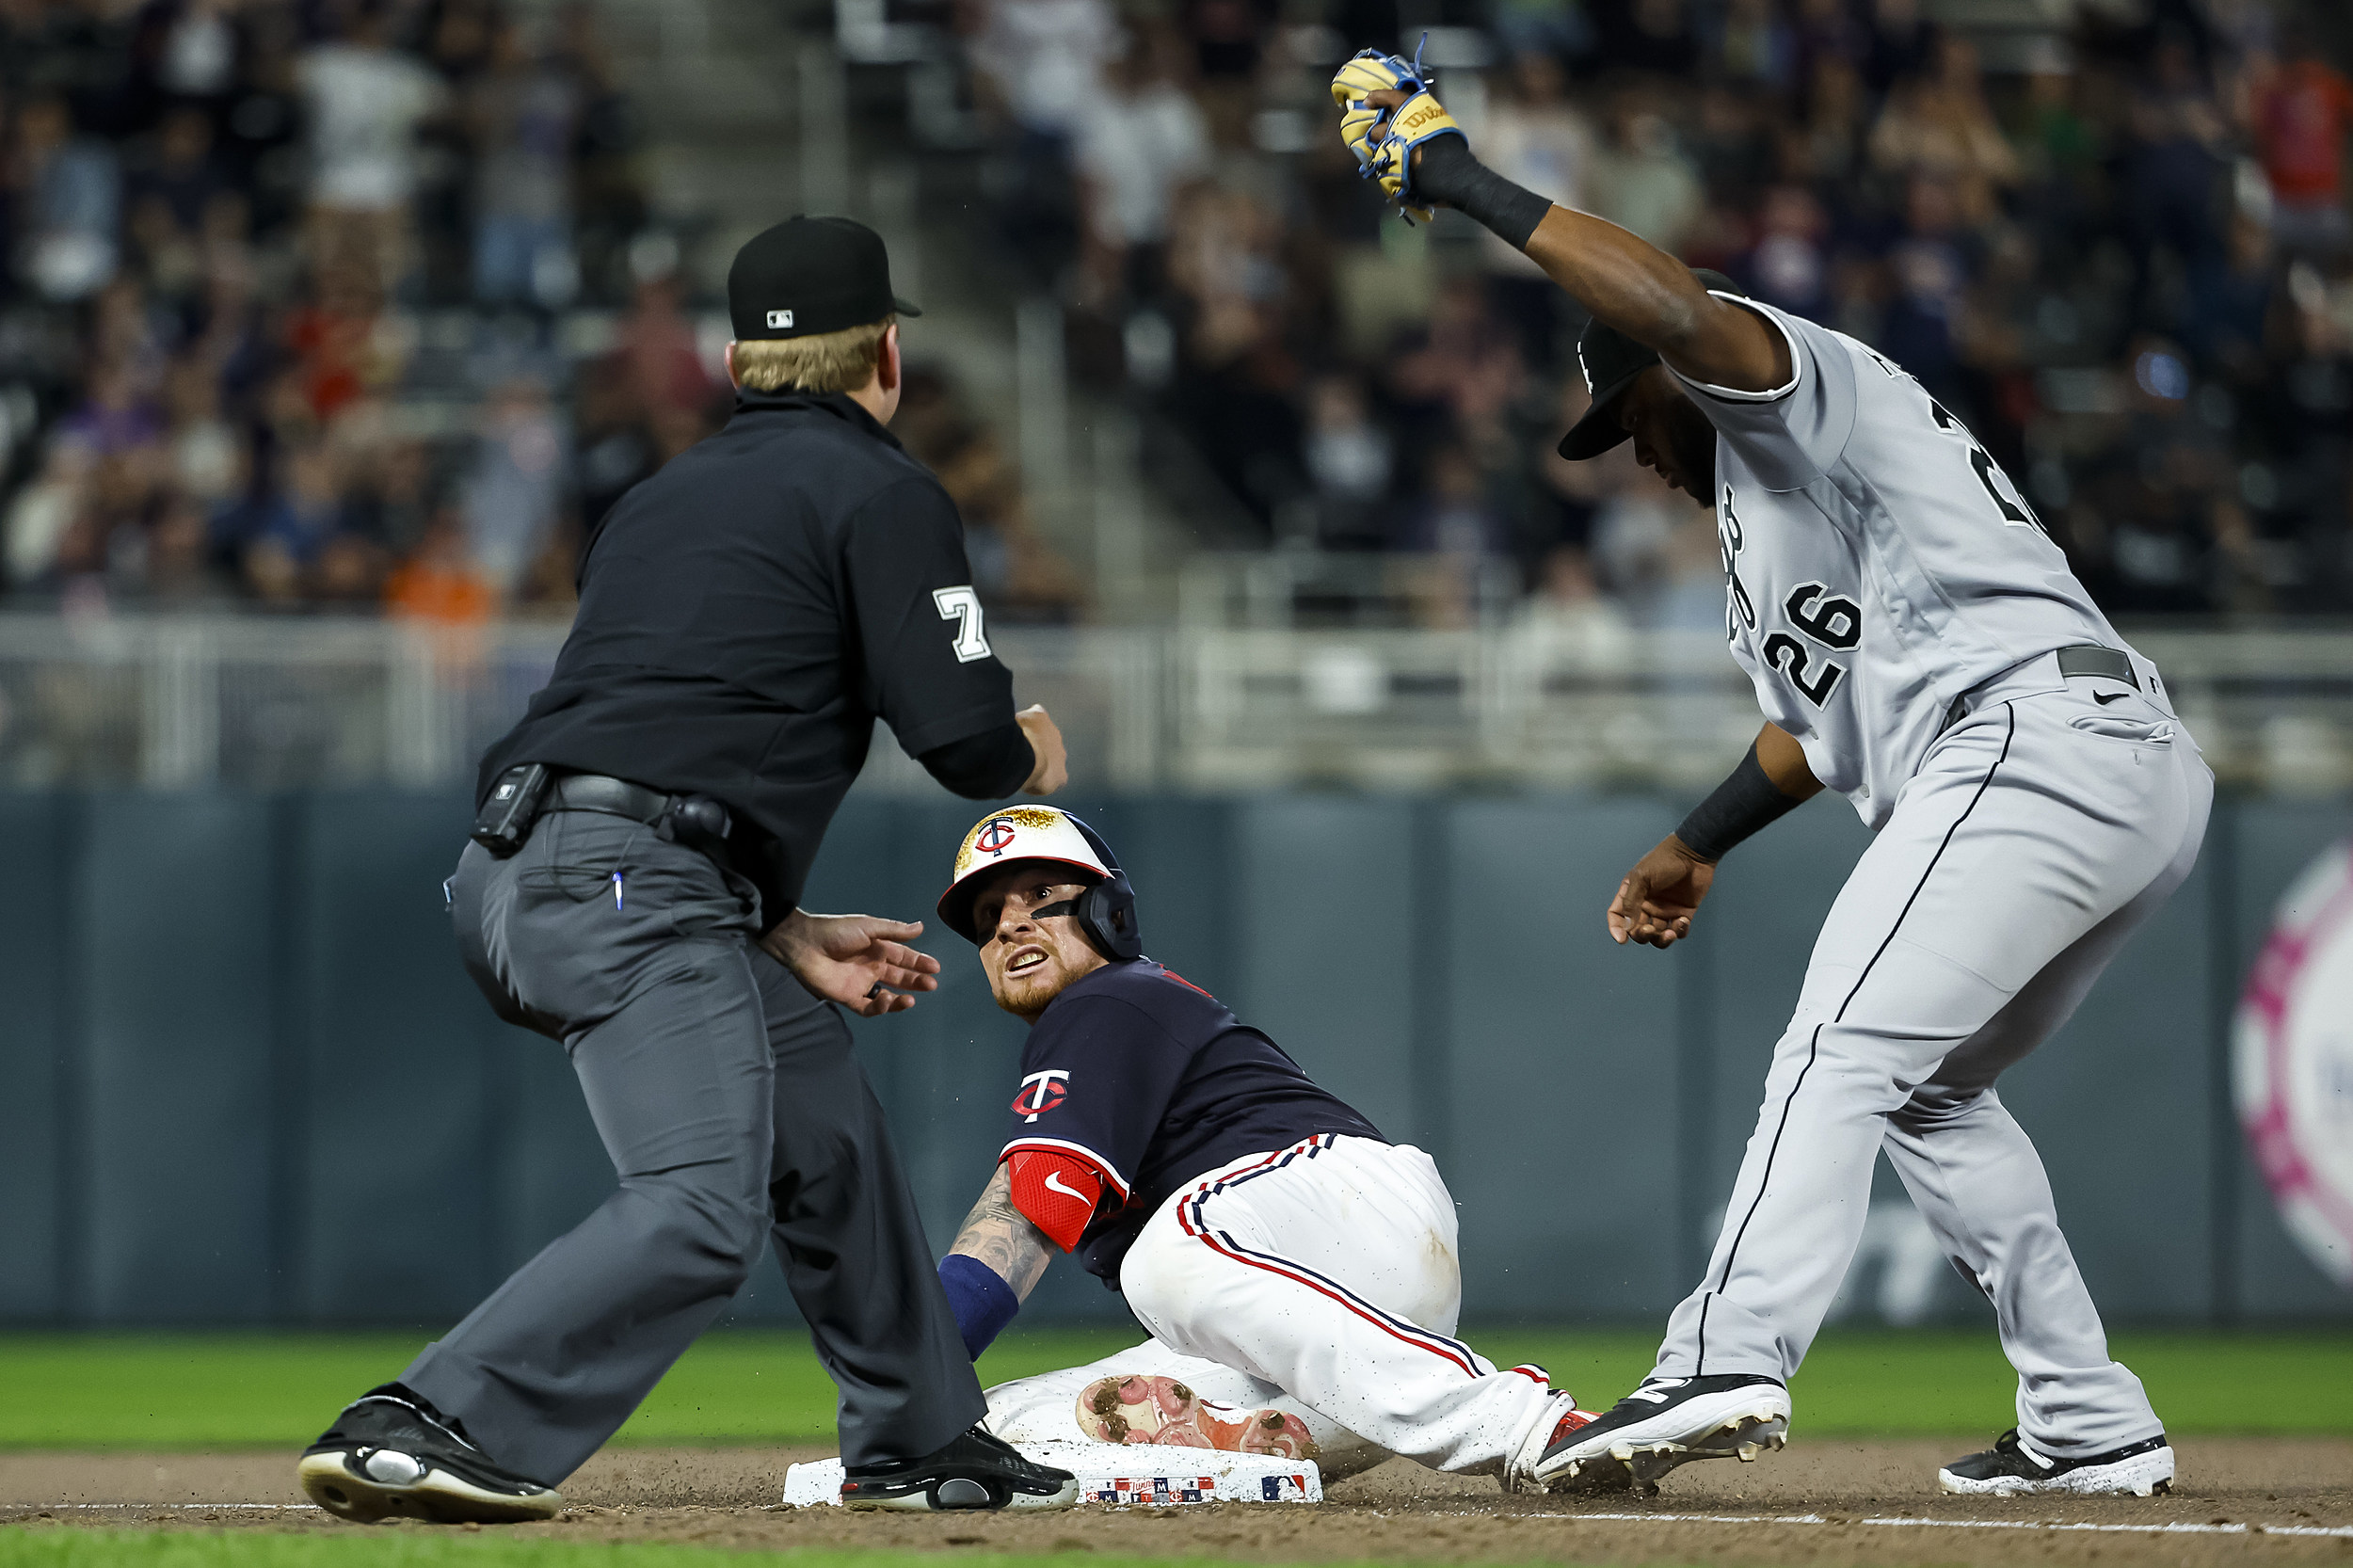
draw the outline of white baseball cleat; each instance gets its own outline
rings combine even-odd
[[[1649,1491],[1667,1472],[1693,1460],[1736,1457],[1745,1463],[1785,1445],[1791,1411],[1787,1389],[1777,1380],[1754,1374],[1726,1374],[1694,1378],[1653,1377],[1602,1416],[1554,1436],[1531,1470],[1536,1480],[1549,1491],[1607,1490],[1629,1484]]]
[[[2099,1454],[2075,1458],[2046,1455],[2029,1446],[2013,1427],[1999,1438],[1993,1448],[1962,1457],[1939,1469],[1941,1489],[1949,1494],[2009,1496],[2047,1494],[2149,1496],[2169,1492],[2175,1474],[2175,1455],[2163,1434]]]

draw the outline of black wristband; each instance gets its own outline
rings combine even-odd
[[[1783,792],[1765,772],[1753,744],[1733,773],[1687,816],[1674,834],[1699,859],[1712,864],[1738,843],[1803,803]]]
[[[1439,202],[1463,212],[1522,251],[1553,203],[1493,171],[1474,157],[1465,137],[1449,135],[1433,137],[1417,148],[1409,200]]]

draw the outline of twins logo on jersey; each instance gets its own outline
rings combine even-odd
[[[1013,1112],[1023,1116],[1026,1123],[1035,1123],[1041,1115],[1061,1106],[1067,1097],[1070,1074],[1067,1070],[1048,1070],[1024,1076],[1021,1087],[1011,1106]]]

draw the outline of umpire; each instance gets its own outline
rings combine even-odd
[[[623,496],[591,540],[581,567],[579,614],[548,684],[481,765],[477,828],[448,888],[463,961],[501,1016],[563,1042],[619,1180],[618,1189],[388,1384],[347,1406],[299,1464],[305,1492],[341,1517],[496,1521],[548,1517],[563,1506],[553,1488],[596,1451],[744,1284],[768,1233],[839,1396],[846,1503],[914,1509],[1068,1506],[1076,1486],[978,1430],[985,1405],[889,1136],[839,1008],[872,1016],[911,1006],[939,965],[904,945],[920,924],[802,912],[797,900],[828,823],[861,766],[877,715],[945,787],[972,799],[1053,792],[1066,776],[1062,739],[1042,708],[1015,713],[1009,672],[991,652],[952,502],[888,431],[901,389],[900,317],[880,237],[849,219],[798,216],[743,247],[728,278],[737,410],[726,427]]]

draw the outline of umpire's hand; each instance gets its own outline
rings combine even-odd
[[[868,1017],[910,1008],[916,1000],[905,992],[936,990],[938,960],[904,944],[922,934],[921,922],[903,922],[864,915],[812,915],[797,909],[761,938],[761,946],[814,994]]]
[[[1067,763],[1065,746],[1058,727],[1042,705],[1033,705],[1017,712],[1016,718],[1030,743],[1034,760],[1034,768],[1022,787],[1023,792],[1037,795],[1048,795],[1061,789],[1067,781]]]

